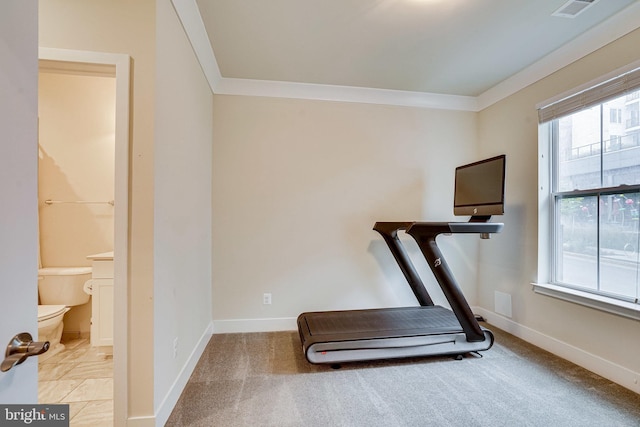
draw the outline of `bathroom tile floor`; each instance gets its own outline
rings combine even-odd
[[[70,425],[74,427],[78,426],[107,427],[113,426],[113,358],[99,353],[95,348],[91,347],[88,339],[76,339],[69,341],[64,341],[65,349],[57,354],[39,363],[39,374],[38,397],[39,403],[61,403],[70,405]]]

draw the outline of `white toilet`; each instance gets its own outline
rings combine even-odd
[[[90,296],[83,289],[85,282],[91,279],[91,267],[54,267],[38,269],[38,290],[40,302],[38,306],[38,341],[50,341],[50,349],[38,357],[40,361],[45,360],[64,349],[64,345],[60,343],[63,330],[63,318],[65,313],[69,311],[71,307],[88,303]]]

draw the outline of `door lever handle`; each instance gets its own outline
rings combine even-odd
[[[16,365],[23,363],[28,357],[38,355],[46,352],[49,348],[50,344],[48,341],[42,342],[34,342],[31,334],[25,332],[17,335],[12,338],[8,345],[5,353],[5,357],[0,366],[0,371],[5,372],[9,370]]]

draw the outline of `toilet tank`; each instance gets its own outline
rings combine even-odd
[[[91,267],[52,267],[48,268],[43,268],[38,270],[38,291],[40,299],[40,304],[47,305],[59,305],[74,306],[84,304],[88,302],[90,297],[83,289],[85,282],[91,279]]]

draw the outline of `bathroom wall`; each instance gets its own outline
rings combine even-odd
[[[72,202],[79,201],[92,201],[105,202],[114,200],[115,78],[101,75],[87,75],[69,71],[62,71],[45,63],[39,74],[39,177],[40,252],[42,265],[46,267],[67,266],[90,266],[87,255],[113,250],[114,216],[113,206],[107,203],[93,204],[63,203],[47,205],[44,200]],[[70,311],[65,317],[65,332],[77,332],[88,334],[90,330],[91,302]]]

